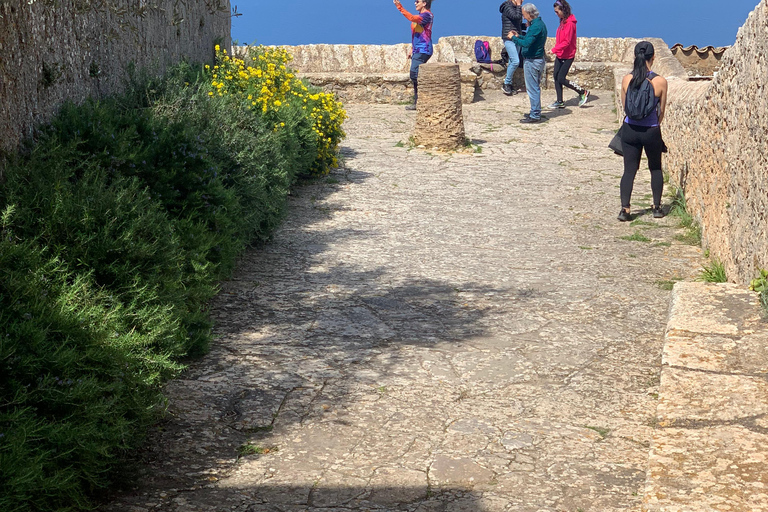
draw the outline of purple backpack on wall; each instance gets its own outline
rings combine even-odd
[[[475,41],[474,50],[477,63],[491,63],[491,52],[490,47],[488,41],[477,40]]]

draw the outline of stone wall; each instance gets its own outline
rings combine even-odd
[[[768,0],[762,0],[739,31],[736,42],[723,57],[719,72],[712,82],[675,82],[670,84],[670,101],[664,126],[664,135],[670,150],[666,161],[672,180],[684,189],[689,209],[702,224],[704,246],[723,262],[730,280],[745,283],[754,277],[758,268],[768,268],[768,92],[766,82],[768,74]]]
[[[0,0],[0,134],[0,150],[11,150],[37,124],[50,118],[65,100],[79,102],[90,96],[98,97],[121,90],[127,75],[126,70],[129,65],[159,73],[168,65],[184,58],[199,62],[212,62],[214,41],[220,41],[224,47],[229,47],[230,21],[230,0],[32,0]]]
[[[345,101],[395,103],[410,101],[412,89],[408,73],[410,63],[406,57],[409,44],[385,45],[320,45],[285,46],[293,56],[292,66],[311,83],[333,92]],[[479,39],[489,41],[493,59],[500,59],[503,46],[501,38],[497,36],[447,36],[439,39],[435,46],[434,55],[430,62],[459,63],[461,72],[463,102],[468,103],[474,100],[476,89],[500,88],[506,70],[492,71],[475,67],[474,42]],[[622,62],[637,40],[629,38],[604,39],[596,38],[579,38],[576,60],[569,75],[570,79],[590,89],[609,89],[613,88],[614,66]],[[550,50],[554,44],[554,38],[548,38],[546,56],[550,62],[544,87],[552,87],[551,68],[553,57]],[[517,70],[514,83],[521,87],[523,83],[522,70]],[[235,47],[232,52],[240,55],[247,47]]]

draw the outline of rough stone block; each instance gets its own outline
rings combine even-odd
[[[455,149],[463,146],[465,142],[465,137],[462,107],[461,75],[458,64],[438,63],[427,63],[420,67],[418,84],[419,88],[419,98],[417,104],[417,116],[414,131],[414,137],[417,144],[444,149]]]

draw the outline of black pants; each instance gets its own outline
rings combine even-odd
[[[636,126],[625,123],[622,128],[622,144],[624,163],[624,173],[620,183],[620,192],[622,207],[629,209],[635,176],[639,168],[643,149],[645,149],[651,175],[651,186],[654,206],[660,206],[663,190],[662,153],[663,144],[660,127],[644,127]]]
[[[556,57],[555,59],[553,75],[553,79],[558,102],[563,102],[563,85],[575,91],[580,95],[584,93],[585,90],[572,83],[566,78],[574,59],[561,59]]]
[[[431,58],[431,54],[414,53],[411,58],[410,77],[413,85],[414,91],[414,103],[416,103],[418,96],[418,74],[420,65],[426,63]]]

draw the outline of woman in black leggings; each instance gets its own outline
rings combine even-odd
[[[554,10],[560,20],[556,33],[555,44],[551,51],[555,56],[553,78],[556,94],[556,101],[548,107],[552,109],[561,109],[566,107],[563,99],[563,86],[571,89],[579,95],[579,107],[583,106],[589,98],[589,91],[569,81],[567,75],[574,60],[577,49],[577,20],[571,11],[571,7],[567,0],[556,0],[554,4]]]
[[[622,82],[622,100],[627,114],[622,129],[622,145],[624,161],[624,172],[620,185],[622,208],[617,219],[621,221],[632,220],[630,203],[635,176],[639,168],[643,148],[648,159],[653,197],[652,213],[654,218],[660,218],[665,215],[660,205],[663,191],[662,152],[664,144],[661,135],[660,125],[663,120],[667,98],[667,79],[652,72],[651,67],[654,61],[654,49],[652,44],[642,40],[635,48],[635,59],[632,73],[625,76]],[[643,94],[643,89],[648,89],[649,84],[652,88],[652,112],[640,119],[630,117],[627,100],[636,105],[638,97]]]

